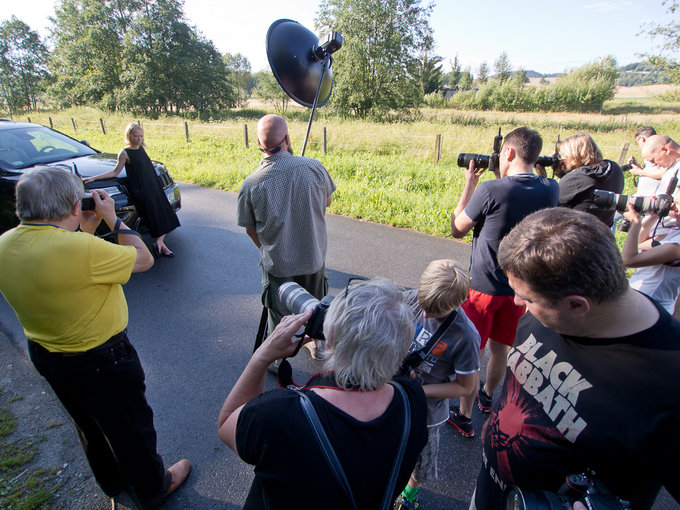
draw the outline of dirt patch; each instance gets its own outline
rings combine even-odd
[[[53,508],[65,510],[102,510],[111,508],[109,500],[95,482],[82,450],[73,425],[46,382],[37,373],[23,351],[14,345],[4,334],[0,333],[0,408],[9,411],[16,424],[14,431],[2,439],[6,443],[10,443],[21,448],[35,449],[35,456],[19,468],[18,473],[10,478],[12,485],[22,484],[35,469],[50,474],[41,478],[41,484],[53,494],[51,500],[40,508]],[[127,508],[119,505],[120,510]]]

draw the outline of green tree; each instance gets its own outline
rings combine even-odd
[[[422,85],[424,94],[429,94],[440,90],[444,82],[444,76],[441,65],[442,57],[436,56],[429,57],[428,53],[423,53],[419,61],[420,69],[420,78]]]
[[[489,72],[489,68],[487,63],[486,62],[482,62],[479,66],[478,71],[478,77],[477,79],[478,83],[483,84],[487,82],[488,80]]]
[[[510,78],[512,74],[511,69],[511,65],[507,53],[502,52],[494,64],[495,78],[500,81],[504,81]]]
[[[45,80],[47,76],[47,68],[48,50],[41,41],[39,35],[24,22],[12,16],[10,20],[5,21],[0,24],[0,99],[9,112],[13,114],[23,109],[36,109],[38,100],[44,89]]]
[[[54,17],[50,18],[53,24],[51,32],[54,48],[50,56],[49,68],[55,80],[48,92],[61,106],[92,104],[111,109],[118,107],[117,92],[120,88],[122,41],[139,7],[138,0],[61,0],[56,7]]]
[[[234,54],[224,53],[223,60],[225,65],[230,74],[231,79],[231,83],[235,90],[235,101],[237,107],[243,107],[246,101],[250,96],[255,84],[255,80],[251,70],[251,65],[248,58],[239,53]]]
[[[154,112],[167,111],[179,111],[193,108],[200,113],[234,105],[234,93],[228,81],[228,73],[222,57],[211,42],[206,39],[185,21],[181,0],[142,0],[141,8],[130,25],[123,43],[122,58],[124,70],[121,74],[121,104],[128,109],[150,110]]]
[[[457,87],[462,77],[461,64],[457,54],[452,61],[450,59],[451,70],[448,74],[447,78],[447,82],[450,87]]]
[[[334,87],[331,103],[338,111],[364,117],[373,114],[383,115],[392,110],[404,111],[419,106],[423,99],[423,92],[418,79],[418,56],[431,50],[432,37],[429,19],[433,6],[422,6],[419,0],[322,0],[316,22],[318,28],[324,31],[335,30],[344,36],[344,44],[341,50],[334,54]]]
[[[260,71],[255,75],[257,83],[253,91],[254,95],[266,102],[272,104],[276,112],[280,115],[284,114],[291,99],[282,89],[271,71]]]
[[[468,89],[472,87],[474,81],[473,76],[471,72],[470,67],[467,67],[462,73],[459,82],[459,87],[462,89]]]
[[[666,23],[648,23],[642,33],[646,33],[653,39],[661,40],[661,44],[657,49],[657,54],[646,54],[647,62],[653,67],[659,67],[663,69],[665,74],[674,84],[680,84],[680,36],[680,3],[676,0],[670,1],[663,1],[662,4],[667,6],[668,18]]]

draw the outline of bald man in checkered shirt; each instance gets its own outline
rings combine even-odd
[[[262,299],[269,312],[268,328],[270,333],[287,312],[278,300],[278,287],[286,281],[296,281],[319,300],[327,294],[328,286],[325,270],[325,259],[327,248],[327,233],[325,219],[326,208],[330,206],[335,186],[326,169],[315,159],[293,156],[287,125],[282,117],[270,114],[262,117],[258,123],[258,146],[265,156],[257,170],[245,178],[238,195],[238,225],[245,227],[246,232],[260,251],[260,262],[263,273],[263,290]]]

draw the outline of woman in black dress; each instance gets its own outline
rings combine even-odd
[[[125,166],[128,182],[128,188],[137,209],[138,214],[146,224],[151,235],[154,239],[153,250],[156,256],[174,257],[174,255],[164,243],[165,235],[179,226],[179,221],[163,190],[152,162],[144,150],[144,136],[142,128],[138,124],[129,123],[125,131],[125,139],[128,145],[118,155],[117,165],[110,171],[91,177],[84,178],[84,182],[89,182],[117,176]]]

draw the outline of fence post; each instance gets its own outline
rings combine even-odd
[[[434,159],[434,163],[437,164],[439,163],[441,155],[441,144],[442,136],[441,134],[437,134],[435,138]]]
[[[50,126],[50,128],[53,128],[53,122],[51,117],[48,117]]]
[[[102,118],[99,118],[102,131],[103,134],[106,135],[106,131],[104,122]]]
[[[327,129],[324,125],[323,130],[323,138],[322,151],[323,155],[326,155],[327,151]]]
[[[189,130],[187,121],[184,122],[185,128],[185,134],[186,140],[188,143],[190,138],[189,135]]]
[[[243,130],[244,142],[245,148],[247,148],[249,147],[248,136],[248,131],[247,124],[244,124],[243,126]]]
[[[31,123],[31,121],[30,117],[27,117],[28,124],[29,123]]]
[[[74,131],[77,131],[77,127],[74,119],[72,117],[71,119]]]
[[[617,162],[620,166],[624,164],[625,163],[625,159],[629,148],[629,144],[628,142],[624,142],[623,146],[622,146],[620,154]]]

